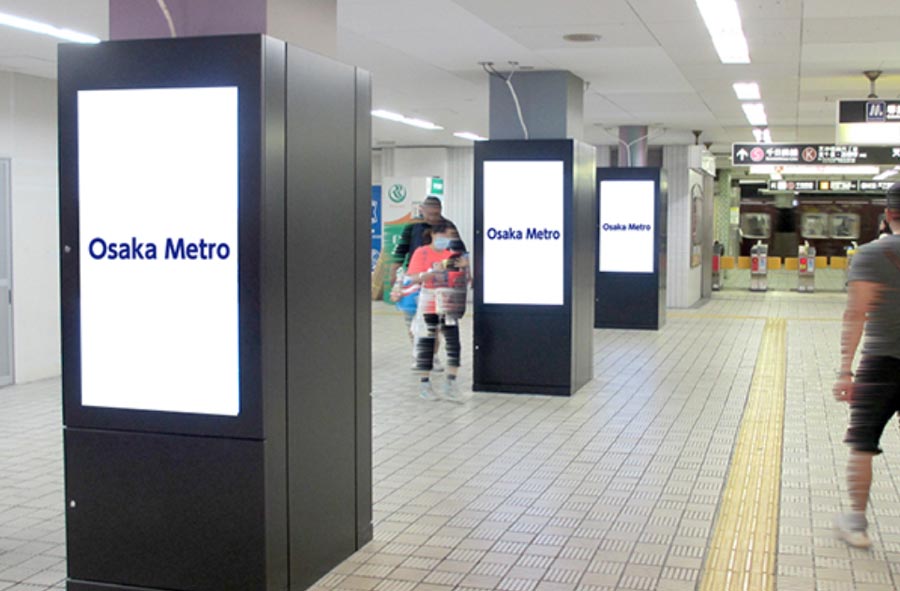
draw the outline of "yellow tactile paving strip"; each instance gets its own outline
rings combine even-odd
[[[676,319],[713,319],[736,320],[770,320],[769,316],[753,315],[721,314],[694,313],[688,312],[679,312],[667,311],[667,318]],[[842,322],[842,317],[792,317],[788,318],[793,321],[818,322]]]
[[[770,591],[775,589],[775,573],[779,514],[786,359],[786,319],[771,319],[766,322],[749,394],[720,508],[715,523],[711,544],[704,567],[699,591]]]

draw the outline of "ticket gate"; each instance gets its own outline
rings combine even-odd
[[[721,257],[724,256],[724,245],[716,241],[713,246],[712,263],[712,276],[711,287],[713,291],[717,291],[721,289],[722,285],[721,270]]]
[[[757,243],[751,247],[750,253],[751,257],[751,266],[750,291],[767,291],[768,249],[768,245],[764,244],[758,240]]]
[[[797,292],[813,293],[815,289],[815,265],[816,249],[805,242],[805,244],[798,247],[798,281]]]

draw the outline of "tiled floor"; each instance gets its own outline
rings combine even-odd
[[[900,584],[900,432],[891,427],[884,443],[887,453],[876,461],[876,480],[870,516],[874,546],[870,552],[851,551],[831,538],[830,518],[844,503],[842,430],[846,411],[829,396],[832,370],[836,366],[843,294],[723,291],[698,309],[670,311],[668,324],[659,332],[595,331],[595,379],[572,398],[477,394],[464,404],[420,401],[409,371],[411,359],[401,317],[380,303],[374,307],[374,422],[375,540],[319,582],[319,590],[436,591],[496,589],[507,591],[694,590],[698,582],[750,386],[766,317],[787,318],[788,335],[782,500],[777,565],[778,590],[896,589]],[[0,390],[0,591],[60,589],[64,565],[59,384],[56,380]],[[471,350],[465,350],[461,384],[471,384]],[[463,323],[464,348],[471,344],[471,321]]]

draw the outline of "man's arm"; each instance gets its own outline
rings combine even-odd
[[[407,224],[403,229],[399,240],[395,246],[391,254],[392,262],[390,269],[390,276],[392,284],[395,280],[397,270],[404,265],[409,254],[412,234],[412,224]]]
[[[846,400],[852,395],[852,388],[851,371],[854,357],[862,337],[867,314],[873,309],[882,288],[880,284],[872,281],[851,281],[848,285],[848,301],[843,317],[841,340],[841,361],[838,377],[833,389],[834,396],[840,400]]]

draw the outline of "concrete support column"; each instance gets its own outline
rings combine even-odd
[[[648,126],[621,126],[619,129],[619,135],[618,158],[617,163],[618,167],[646,167],[648,162]]]
[[[333,57],[336,53],[336,0],[109,0],[110,40],[146,38],[183,37],[234,34],[267,34],[295,45]]]
[[[509,71],[501,73],[510,83],[493,75],[490,79],[490,116],[490,140],[553,139],[582,139],[584,131],[583,116],[584,81],[568,71],[551,71],[531,72],[513,72],[511,79]]]
[[[688,159],[689,146],[664,146],[663,151],[663,164],[668,176],[668,200],[667,305],[671,308],[689,308],[701,299],[702,277],[702,266],[691,267],[692,246],[691,231],[692,198],[691,194],[692,186],[696,184],[702,185],[703,180],[700,174],[690,169]]]

